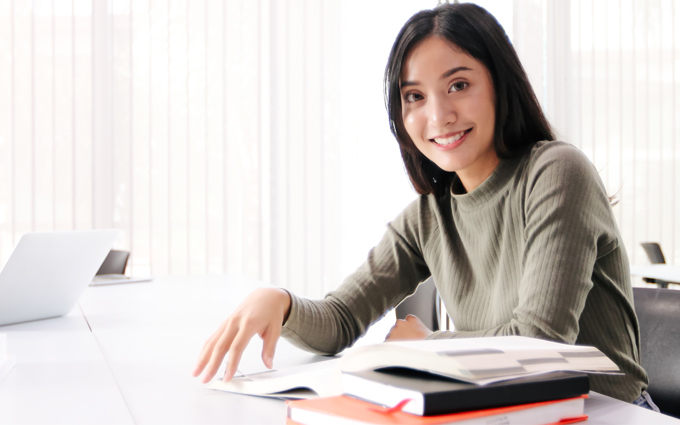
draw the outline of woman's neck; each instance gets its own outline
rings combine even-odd
[[[467,193],[471,192],[481,185],[493,172],[501,161],[496,154],[492,156],[489,156],[487,160],[481,163],[477,163],[472,167],[457,171],[456,173]]]

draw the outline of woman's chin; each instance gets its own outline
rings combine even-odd
[[[442,170],[448,172],[455,172],[461,169],[461,164],[448,162],[435,162],[436,165]]]

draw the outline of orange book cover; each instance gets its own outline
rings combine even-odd
[[[298,423],[308,425],[319,423],[342,423],[346,422],[382,425],[392,425],[396,424],[419,425],[463,424],[485,418],[497,417],[505,423],[531,423],[551,425],[556,424],[562,425],[586,420],[587,416],[583,414],[583,402],[587,395],[571,399],[557,400],[473,411],[434,416],[418,416],[391,409],[346,396],[340,396],[303,400],[287,401],[288,424]]]

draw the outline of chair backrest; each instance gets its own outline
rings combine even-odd
[[[666,262],[664,255],[659,244],[655,242],[644,242],[646,243],[641,243],[641,245],[645,251],[649,260],[651,264],[665,264]]]
[[[126,267],[129,255],[128,251],[111,250],[102,264],[96,275],[116,274],[124,274]]]
[[[648,391],[660,409],[662,413],[680,418],[680,291],[670,289],[644,288],[633,288],[635,309],[640,326],[641,341],[642,363],[650,378],[650,384]]]
[[[433,279],[430,278],[420,284],[415,292],[396,307],[396,314],[398,319],[404,319],[408,314],[412,314],[416,316],[429,328],[434,331],[439,330],[439,318],[437,292]]]

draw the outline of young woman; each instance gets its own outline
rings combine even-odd
[[[520,335],[598,347],[624,371],[622,376],[592,375],[591,389],[627,401],[653,406],[645,390],[649,379],[640,364],[639,329],[634,309],[627,256],[602,183],[595,168],[581,152],[569,144],[556,141],[517,56],[502,27],[487,11],[473,4],[453,4],[419,12],[405,24],[394,43],[385,72],[385,93],[391,128],[397,139],[410,180],[421,196],[390,223],[382,240],[369,254],[367,261],[338,288],[321,300],[306,300],[279,289],[261,289],[252,293],[206,342],[193,375],[204,372],[204,383],[211,379],[228,352],[225,380],[232,379],[243,351],[252,336],[258,334],[264,339],[263,362],[271,368],[275,346],[280,334],[307,350],[332,355],[353,344],[374,323],[416,289],[417,285],[431,275],[455,327],[455,332],[432,332],[413,316],[397,321],[387,339],[458,338],[503,335]]]

